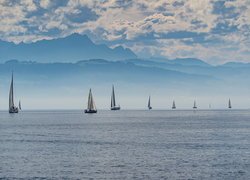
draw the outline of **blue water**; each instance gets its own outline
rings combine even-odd
[[[249,179],[250,175],[250,111],[245,110],[219,111],[156,111],[100,111],[96,114],[85,114],[81,111],[29,111],[11,115],[6,112],[0,112],[0,179],[16,179],[20,178],[27,179],[97,179],[227,179]]]

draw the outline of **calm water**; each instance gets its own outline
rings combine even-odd
[[[231,111],[138,111],[121,111],[117,112],[101,111],[93,115],[84,114],[80,111],[33,111],[10,115],[5,112],[0,112],[0,178],[13,179],[17,178],[30,179],[144,179],[243,179],[249,179],[250,175],[250,111],[238,111]]]

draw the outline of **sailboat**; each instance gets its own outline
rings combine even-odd
[[[22,110],[21,105],[21,101],[19,99],[19,110]]]
[[[151,110],[152,109],[151,102],[151,97],[149,95],[148,104],[148,109]]]
[[[197,109],[196,101],[194,101],[194,104],[193,109]]]
[[[88,99],[87,110],[86,108],[84,112],[87,113],[97,113],[97,111],[94,101],[91,90],[90,88],[89,93]]]
[[[112,90],[111,99],[111,110],[120,110],[120,106],[118,105],[117,107],[116,103],[115,98],[114,86],[112,86]]]
[[[12,77],[11,82],[9,94],[9,113],[18,113],[18,109],[14,104],[14,91],[13,78],[13,74],[12,72]]]
[[[172,109],[176,109],[175,101],[173,101],[172,108]]]
[[[229,98],[228,107],[230,110],[232,108],[231,101]]]

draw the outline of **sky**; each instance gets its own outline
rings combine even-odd
[[[68,36],[74,33],[85,34],[94,42],[100,44],[105,44],[112,48],[119,46],[132,49],[139,58],[149,58],[153,57],[170,59],[181,58],[199,58],[211,64],[222,64],[229,61],[250,62],[250,0],[144,0],[0,0],[0,40],[18,43],[30,43],[45,39],[54,39]],[[210,102],[214,108],[226,108],[228,101],[228,97],[232,98],[233,106],[237,108],[249,108],[249,100],[246,100],[249,93],[249,87],[242,88],[241,92],[230,91],[231,84],[224,87],[227,91],[216,96],[207,92],[197,95],[197,91],[193,90],[191,94],[187,94],[181,88],[180,91],[173,90],[172,95],[169,88],[158,87],[146,88],[139,84],[131,89],[127,89],[128,84],[121,82],[117,86],[118,102],[123,109],[136,108],[146,108],[148,95],[152,95],[153,108],[170,108],[174,98],[178,108],[191,108],[195,98],[200,108],[207,108]],[[58,94],[58,87],[36,86],[36,82],[29,82],[32,88],[28,91],[25,83],[17,76],[15,89],[16,103],[21,98],[24,108],[33,109],[82,108],[86,106],[89,84],[80,88],[66,84]],[[111,84],[107,84],[103,87],[93,87],[97,108],[108,108],[110,101],[110,90]],[[0,90],[5,93],[0,93],[1,104],[0,109],[7,109],[8,103],[9,79],[1,78]],[[4,85],[3,80],[7,81]]]
[[[87,34],[95,43],[104,43],[111,47],[115,47],[120,45],[132,49],[141,58],[162,57],[170,59],[178,58],[193,57],[201,59],[213,64],[220,64],[229,61],[233,61],[250,62],[250,19],[250,0],[156,0],[64,0],[0,0],[0,39],[17,43],[24,42],[31,42],[43,39],[52,39],[61,37],[65,37],[73,33]]]

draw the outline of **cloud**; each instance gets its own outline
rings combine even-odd
[[[44,8],[45,9],[49,8],[51,4],[50,0],[41,0],[40,3],[40,7]]]
[[[117,33],[123,33],[125,38],[129,40],[136,38],[137,36],[144,35],[148,33],[155,33],[155,34],[174,31],[180,31],[209,32],[215,25],[216,16],[212,12],[212,3],[207,0],[201,2],[191,0],[179,2],[181,1],[174,1],[166,3],[166,1],[160,1],[156,2],[152,1],[143,1],[134,1],[128,5],[128,3],[117,6],[118,2],[121,3],[120,1],[106,1],[103,6],[98,7],[97,13],[101,14],[99,20],[92,22],[90,26],[93,31],[97,28],[102,28],[110,34],[110,36],[117,36]],[[104,5],[105,9],[102,8]]]
[[[46,0],[36,1],[32,0],[16,1],[0,0],[0,35],[1,39],[17,42],[24,41],[26,42],[39,40],[43,38],[55,38],[67,36],[75,32],[88,35],[95,41],[99,43],[104,43],[114,47],[120,45],[131,48],[141,56],[164,56],[170,58],[188,56],[193,56],[202,58],[208,61],[226,61],[238,59],[242,61],[250,61],[248,50],[250,43],[250,0],[244,0],[219,1],[211,0],[161,0],[156,1],[148,0],[126,0],[122,1],[114,0],[56,0],[52,1]]]

